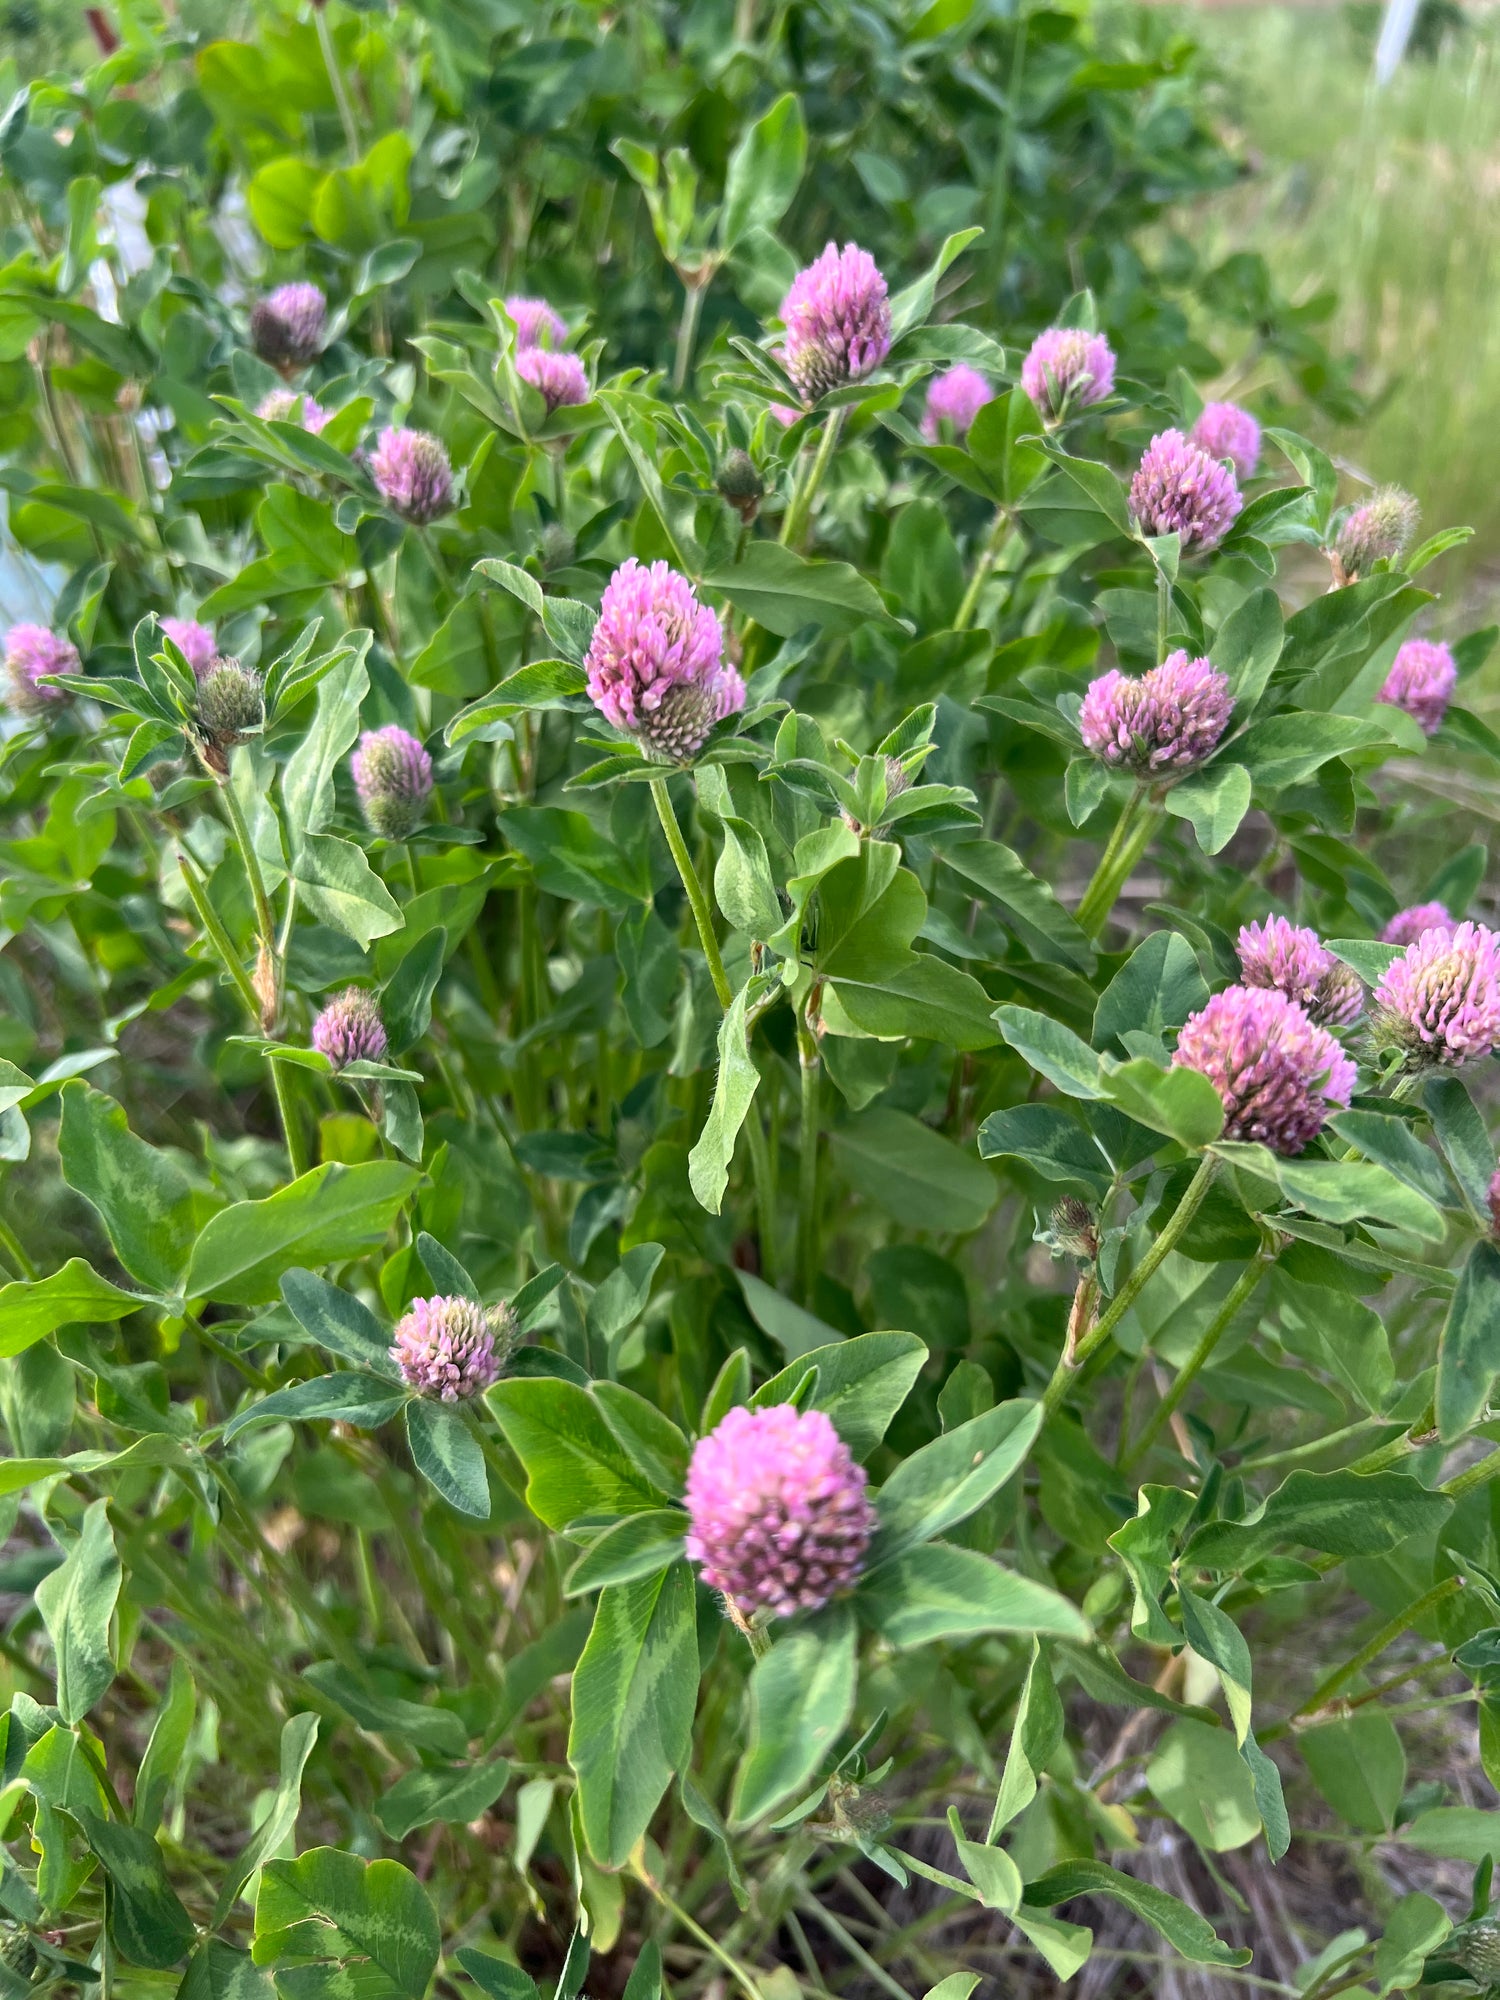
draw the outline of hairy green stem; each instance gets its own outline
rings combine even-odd
[[[677,1924],[697,1941],[731,1976],[750,2000],[764,2000],[761,1990],[747,1969],[733,1957],[672,1898],[645,1865],[638,1849],[637,1857],[631,1861],[631,1871],[646,1890]]]
[[[194,865],[184,851],[179,849],[176,856],[183,880],[200,921],[255,1024],[259,1022],[259,1002],[250,981],[227,933],[207,897],[205,887]]]
[[[291,1178],[295,1180],[307,1172],[309,1163],[304,1145],[300,1119],[297,1115],[289,1082],[283,1071],[283,1066],[275,1056],[267,1056],[268,1064],[287,1151]]]
[[[37,1267],[30,1257],[4,1217],[0,1214],[0,1248],[15,1266],[19,1276],[29,1281],[34,1281],[38,1274]]]
[[[780,537],[783,545],[795,548],[805,532],[816,496],[822,484],[842,432],[846,413],[842,407],[831,412],[825,423],[817,453],[808,476],[795,487]]]
[[[758,1102],[752,1101],[745,1122],[755,1195],[762,1279],[775,1286],[779,1273],[779,1257],[775,1231],[777,1202],[775,1164],[765,1130],[762,1126]]]
[[[680,393],[685,388],[691,367],[702,306],[712,274],[711,270],[699,274],[694,278],[683,278],[685,295],[676,343],[673,372],[673,389]]]
[[[1186,1230],[1208,1192],[1220,1164],[1214,1156],[1205,1153],[1175,1212],[1094,1326],[1083,1335],[1071,1352],[1063,1352],[1043,1397],[1043,1422],[1053,1415],[1062,1402],[1079,1370],[1104,1344]]]
[[[268,970],[271,983],[270,993],[258,996],[260,1022],[266,1032],[271,1033],[279,1006],[280,979],[275,922],[260,865],[232,778],[224,777],[218,783],[218,790],[244,867],[252,898],[264,967]]]
[[[327,21],[325,0],[314,0],[313,12],[319,44],[342,126],[351,164],[360,158],[360,141],[352,105]]]
[[[1435,1584],[1382,1626],[1366,1644],[1346,1662],[1322,1680],[1307,1699],[1293,1713],[1288,1722],[1320,1712],[1334,1696],[1408,1629],[1417,1623],[1439,1604],[1463,1588],[1463,1577],[1454,1575]]]
[[[707,896],[693,863],[678,821],[666,778],[652,778],[650,787],[661,825],[691,907],[716,994],[722,1008],[727,1011],[734,1000],[713,926],[712,913]]]
[[[1223,1335],[1254,1291],[1277,1252],[1263,1249],[1248,1264],[1144,1426],[1139,1436],[1122,1455],[1119,1463],[1121,1472],[1130,1472],[1154,1443],[1161,1431],[1177,1412],[1193,1382],[1209,1360]]]
[[[1010,526],[1010,511],[1002,506],[997,511],[992,529],[976,560],[974,571],[953,621],[952,630],[967,630],[974,619],[982,589],[992,570]]]
[[[821,1061],[815,1036],[803,1021],[799,1021],[797,1030],[800,1081],[799,1176],[797,1232],[797,1269],[799,1290],[803,1303],[811,1307],[820,1258],[819,1196],[820,1086]]]
[[[1165,571],[1158,566],[1157,575],[1157,663],[1161,663],[1167,658],[1170,624],[1171,602],[1171,583]]]
[[[1075,911],[1075,920],[1088,938],[1097,938],[1103,931],[1119,895],[1140,860],[1160,822],[1163,810],[1150,802],[1144,787],[1138,787],[1128,798],[1088,886]]]

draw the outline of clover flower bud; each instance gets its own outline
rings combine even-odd
[[[1378,1045],[1399,1048],[1410,1067],[1459,1066],[1489,1054],[1500,1044],[1500,935],[1483,926],[1464,921],[1447,934],[1437,928],[1426,931],[1386,970],[1375,991],[1375,1032]]]
[[[561,317],[549,303],[539,298],[513,295],[504,299],[504,307],[515,328],[515,349],[518,354],[530,349],[560,346],[567,340],[567,328]]]
[[[287,389],[276,389],[269,392],[257,406],[256,414],[262,421],[295,423],[311,435],[320,434],[333,414],[308,395]]]
[[[718,492],[735,510],[747,526],[756,519],[765,490],[764,481],[752,458],[744,450],[736,448],[729,451],[719,466],[715,481]]]
[[[161,630],[184,657],[197,680],[201,681],[211,668],[218,657],[215,635],[212,628],[196,620],[169,617],[161,620]]]
[[[1345,584],[1369,575],[1379,560],[1396,563],[1405,555],[1415,535],[1421,513],[1416,498],[1399,487],[1389,486],[1377,490],[1370,500],[1349,512],[1339,529],[1333,552],[1336,580]]]
[[[589,400],[590,392],[586,373],[578,357],[570,353],[558,353],[539,345],[520,349],[515,358],[516,373],[542,395],[549,415],[559,407],[583,404]]]
[[[827,1796],[830,1817],[825,1821],[804,1821],[807,1831],[819,1839],[874,1844],[882,1840],[892,1826],[892,1813],[878,1790],[835,1775],[829,1784]]]
[[[414,1299],[394,1330],[390,1354],[407,1385],[421,1395],[451,1403],[477,1397],[497,1380],[517,1338],[515,1316],[508,1304],[487,1308],[466,1296],[440,1295]]]
[[[1137,680],[1112,670],[1091,682],[1078,713],[1083,745],[1101,762],[1142,775],[1186,772],[1202,763],[1217,748],[1235,706],[1227,678],[1205,657],[1193,658],[1181,648]]]
[[[1387,924],[1381,934],[1381,942],[1390,945],[1409,946],[1429,930],[1439,930],[1450,937],[1458,922],[1441,902],[1431,901],[1399,910]]]
[[[417,429],[388,427],[382,432],[375,450],[369,455],[369,467],[379,493],[394,512],[416,525],[426,525],[449,510],[452,497],[452,473],[447,453],[439,438]]]
[[[922,436],[931,444],[941,441],[948,425],[955,440],[963,440],[980,409],[994,399],[995,391],[983,374],[964,363],[958,363],[930,382],[920,427]]]
[[[1364,990],[1356,974],[1329,951],[1312,929],[1294,925],[1284,917],[1274,916],[1240,929],[1237,945],[1244,985],[1253,988],[1278,990],[1302,1006],[1313,1022],[1329,1026],[1348,1026],[1363,1012]]]
[[[1103,335],[1073,328],[1048,328],[1036,337],[1022,364],[1021,383],[1024,392],[1043,419],[1052,422],[1106,399],[1114,389],[1116,357]]]
[[[1253,476],[1258,466],[1261,449],[1261,431],[1259,423],[1250,412],[1231,402],[1213,402],[1206,404],[1189,433],[1189,439],[1216,460],[1229,460],[1239,480],[1247,480]]]
[[[1461,1966],[1476,1986],[1487,1991],[1500,1979],[1500,1915],[1488,1914],[1459,1925],[1441,1942],[1437,1955]]]
[[[885,759],[885,803],[888,807],[892,801],[910,789],[913,778],[899,757],[888,755]],[[843,821],[851,830],[861,835],[869,834],[878,837],[887,831],[886,825],[865,826],[845,808],[841,814]]]
[[[1457,682],[1458,669],[1448,645],[1418,638],[1406,641],[1399,649],[1377,699],[1400,709],[1415,720],[1427,736],[1433,736],[1441,726]]]
[[[799,392],[808,403],[871,374],[885,359],[891,346],[892,324],[886,281],[868,253],[851,242],[840,249],[831,241],[820,256],[796,275],[781,305],[781,318],[787,334],[782,359]]]
[[[575,561],[577,554],[576,538],[561,521],[547,521],[542,528],[540,538],[540,552],[544,568],[549,572],[567,568]]]
[[[782,1404],[756,1410],[736,1406],[694,1449],[687,1480],[688,1557],[700,1565],[704,1584],[723,1594],[730,1616],[743,1627],[760,1618],[816,1610],[853,1585],[861,1573],[874,1522],[863,1472],[825,1413]]]
[[[634,736],[651,754],[670,761],[687,762],[698,753],[717,721],[744,708],[746,688],[737,670],[725,661],[723,636],[717,614],[699,602],[690,583],[661,560],[645,568],[632,557],[615,571],[604,593],[586,661],[588,691],[596,706],[615,727]]]
[[[208,767],[221,776],[228,772],[228,753],[263,728],[265,717],[263,687],[260,675],[233,658],[216,656],[198,680],[195,726],[201,754]]]
[[[372,833],[393,840],[402,840],[420,824],[434,787],[432,759],[421,742],[394,723],[363,734],[349,764],[365,822]]]
[[[311,1037],[312,1047],[326,1056],[337,1071],[356,1061],[380,1062],[388,1052],[388,1039],[376,997],[364,989],[351,986],[325,1005],[314,1021]]]
[[[81,673],[81,661],[77,649],[69,640],[39,625],[23,623],[10,628],[5,639],[4,662],[11,690],[11,706],[20,714],[37,715],[69,698],[68,689],[41,685],[42,676],[61,674],[74,675]]]
[[[327,300],[319,286],[305,281],[281,286],[256,303],[251,312],[250,329],[253,348],[262,359],[281,369],[308,364],[322,351],[327,312]]]
[[[1097,1256],[1099,1247],[1097,1218],[1088,1204],[1080,1198],[1072,1195],[1063,1197],[1053,1206],[1047,1238],[1049,1246],[1057,1252],[1083,1262],[1090,1262]]]
[[[1170,428],[1152,439],[1131,482],[1129,497],[1131,510],[1144,535],[1155,537],[1177,532],[1183,552],[1212,550],[1223,539],[1244,505],[1233,472],[1179,430]]]
[[[1300,1154],[1334,1111],[1348,1107],[1356,1079],[1356,1068],[1327,1030],[1311,1021],[1305,1010],[1279,990],[1237,985],[1217,994],[1182,1027],[1172,1063],[1206,1075],[1220,1096],[1225,1115],[1224,1138],[1263,1143],[1279,1155]]]

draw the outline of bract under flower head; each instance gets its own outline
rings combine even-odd
[[[1180,649],[1137,680],[1112,670],[1090,683],[1079,712],[1079,727],[1085,747],[1105,764],[1143,774],[1185,773],[1203,762],[1218,747],[1234,706],[1227,679],[1206,657],[1193,658]]]
[[[1250,412],[1231,402],[1211,402],[1206,404],[1189,433],[1190,440],[1217,460],[1228,459],[1240,481],[1253,477],[1258,465],[1261,449],[1261,431],[1259,423]]]
[[[416,738],[396,724],[365,732],[351,758],[351,771],[365,820],[371,831],[388,839],[404,839],[421,821],[433,790],[433,766],[431,756]]]
[[[394,1329],[390,1355],[407,1385],[421,1395],[448,1402],[473,1399],[496,1381],[515,1341],[515,1317],[508,1306],[486,1307],[462,1295],[438,1295],[414,1299]]]
[[[1172,1064],[1197,1070],[1213,1083],[1225,1110],[1224,1138],[1261,1143],[1285,1157],[1300,1154],[1334,1111],[1348,1107],[1356,1079],[1356,1067],[1325,1028],[1316,1025],[1301,1006],[1276,989],[1236,986],[1217,993],[1181,1029]]]
[[[388,1051],[388,1040],[376,997],[364,989],[350,987],[325,1005],[314,1021],[311,1037],[312,1046],[327,1057],[337,1070],[355,1061],[381,1062]]]
[[[1426,930],[1383,975],[1375,992],[1377,1040],[1400,1049],[1411,1066],[1442,1065],[1456,1067],[1490,1054],[1500,1043],[1500,935],[1482,925],[1464,921],[1447,934],[1437,929]]]
[[[1395,706],[1412,717],[1429,737],[1435,734],[1443,722],[1459,675],[1454,657],[1446,644],[1417,638],[1406,641],[1398,650],[1377,700]]]
[[[947,428],[955,439],[962,440],[967,434],[979,410],[994,399],[996,393],[985,376],[965,363],[959,363],[933,379],[929,385],[920,431],[929,442],[941,442]]]
[[[732,1408],[713,1432],[696,1445],[689,1468],[686,1497],[690,1525],[686,1545],[689,1558],[700,1565],[704,1584],[723,1593],[738,1622],[819,1608],[858,1579],[875,1522],[863,1472],[825,1413],[782,1404],[758,1410]]]
[[[699,601],[688,581],[660,560],[645,568],[632,557],[614,572],[604,594],[586,661],[589,695],[614,727],[633,735],[652,753],[679,762],[696,755],[716,722],[744,708],[745,688],[739,673],[723,657],[723,635],[717,615]]]
[[[1107,340],[1100,334],[1072,328],[1049,328],[1037,336],[1022,363],[1021,386],[1039,414],[1051,422],[1106,399],[1114,389],[1116,360]]]
[[[1151,537],[1177,533],[1184,553],[1210,550],[1219,544],[1241,511],[1243,503],[1233,471],[1174,428],[1153,437],[1130,484],[1130,507],[1143,533]]]
[[[452,497],[452,473],[446,449],[438,438],[418,429],[385,428],[369,458],[370,472],[381,495],[394,512],[417,525],[426,525],[448,511]]]
[[[786,333],[782,359],[800,394],[810,402],[841,386],[861,380],[883,363],[891,344],[892,323],[885,279],[868,253],[851,242],[840,249],[831,241],[820,256],[797,274],[782,303],[780,314]]]

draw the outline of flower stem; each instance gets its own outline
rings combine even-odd
[[[816,456],[806,480],[794,489],[780,537],[782,545],[795,548],[802,538],[810,517],[813,503],[820,488],[841,435],[846,413],[842,407],[831,412],[825,424]]]
[[[797,1032],[800,1080],[800,1147],[798,1204],[797,1265],[799,1287],[803,1303],[811,1306],[820,1257],[818,1149],[819,1145],[820,1060],[816,1038],[805,1022],[799,1020]]]
[[[1416,1624],[1434,1608],[1463,1587],[1464,1578],[1454,1575],[1443,1579],[1414,1600],[1379,1629],[1363,1648],[1318,1684],[1311,1695],[1293,1712],[1292,1720],[1317,1713],[1345,1686],[1408,1629]]]
[[[766,1133],[761,1123],[759,1105],[752,1100],[745,1122],[755,1193],[761,1268],[759,1275],[769,1284],[775,1285],[779,1274],[779,1258],[775,1232],[776,1210],[776,1185],[775,1166]]]
[[[254,1022],[259,1020],[259,1001],[229,937],[207,897],[205,886],[194,865],[185,852],[179,849],[177,855],[180,872],[201,923]]]
[[[680,827],[665,778],[652,778],[650,787],[665,837],[689,901],[719,1003],[727,1011],[734,998],[714,931],[712,913],[705,891],[697,873]]]
[[[1001,506],[997,511],[991,532],[976,560],[975,569],[953,621],[952,630],[967,630],[973,621],[982,589],[990,574],[1010,526],[1009,510]]]
[[[673,389],[679,393],[685,388],[691,367],[701,309],[711,275],[705,272],[683,280],[685,291],[684,303],[677,336],[673,373]]]
[[[245,871],[252,898],[261,949],[259,970],[264,973],[269,983],[263,992],[257,986],[258,1016],[263,1031],[269,1034],[274,1028],[280,1004],[280,973],[274,918],[259,862],[232,778],[219,779],[218,788]]]
[[[1060,1358],[1043,1398],[1044,1421],[1057,1411],[1078,1371],[1104,1344],[1186,1230],[1208,1192],[1220,1162],[1212,1155],[1205,1154],[1177,1209],[1095,1325],[1078,1340],[1071,1355],[1065,1352]]]
[[[1247,1265],[1137,1438],[1120,1457],[1120,1472],[1130,1472],[1150,1448],[1163,1428],[1176,1413],[1191,1385],[1211,1357],[1223,1335],[1258,1285],[1263,1274],[1275,1257],[1276,1251],[1262,1249]]]
[[[1074,913],[1076,922],[1089,938],[1096,938],[1104,929],[1120,893],[1146,849],[1161,819],[1161,809],[1150,804],[1144,787],[1137,787],[1129,796],[1092,877]]]
[[[308,1162],[303,1144],[301,1126],[292,1101],[290,1089],[281,1064],[274,1056],[269,1056],[268,1062],[288,1156],[291,1178],[298,1179],[308,1170]]]
[[[351,162],[358,161],[360,154],[360,142],[352,105],[342,73],[326,16],[326,0],[314,0],[313,12],[319,44],[340,119]]]
[[[746,1968],[735,1959],[677,1903],[671,1897],[644,1864],[643,1851],[639,1848],[630,1865],[635,1877],[676,1923],[697,1941],[731,1976],[750,2000],[764,2000],[761,1990]]]
[[[1165,571],[1158,566],[1157,575],[1157,663],[1161,664],[1167,658],[1171,605],[1171,583]]]

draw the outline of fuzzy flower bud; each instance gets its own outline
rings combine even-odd
[[[228,752],[263,728],[265,717],[263,690],[260,675],[233,658],[216,656],[198,679],[196,730],[203,759],[210,769],[223,776],[228,770]]]
[[[632,557],[614,572],[604,594],[586,661],[589,695],[614,727],[635,736],[652,755],[685,763],[697,754],[717,721],[744,708],[746,688],[737,670],[723,659],[723,634],[716,613],[700,603],[688,581],[660,560],[645,569]]]
[[[1372,498],[1346,515],[1336,539],[1334,552],[1337,580],[1350,583],[1370,574],[1379,559],[1395,564],[1405,555],[1416,533],[1420,512],[1417,500],[1401,488],[1390,486],[1377,490]]]
[[[802,398],[811,403],[834,389],[862,380],[882,364],[891,347],[892,321],[885,280],[868,253],[851,242],[841,250],[831,241],[821,255],[797,274],[782,303],[780,316],[787,332],[782,359]]]
[[[736,511],[747,525],[755,520],[765,489],[764,482],[752,458],[744,450],[736,448],[729,451],[721,462],[716,478],[716,486],[719,493]]]
[[[516,373],[542,395],[549,415],[559,407],[577,405],[587,402],[590,396],[588,381],[581,361],[574,354],[555,352],[539,345],[520,348],[515,357]]]
[[[1234,706],[1227,679],[1206,657],[1193,658],[1180,649],[1137,680],[1112,670],[1090,683],[1078,715],[1083,744],[1101,762],[1141,774],[1183,773],[1202,763],[1218,747]]]
[[[322,351],[328,304],[322,290],[314,284],[302,282],[283,285],[256,303],[250,314],[251,341],[259,357],[279,368],[307,365]]]
[[[5,640],[4,661],[11,691],[11,705],[18,713],[35,715],[69,698],[67,689],[41,685],[41,676],[59,674],[76,675],[81,672],[81,660],[71,641],[35,624],[23,623],[10,628]]]
[[[395,1328],[390,1353],[408,1387],[425,1396],[451,1403],[476,1397],[497,1380],[515,1342],[517,1322],[508,1305],[486,1308],[465,1296],[441,1295],[414,1299]]]
[[[1277,990],[1238,986],[1218,993],[1182,1027],[1172,1063],[1204,1073],[1217,1090],[1225,1111],[1224,1138],[1265,1143],[1274,1153],[1297,1155],[1322,1128],[1331,1112],[1349,1106],[1357,1069],[1327,1030],[1313,1023],[1301,1006]]]
[[[1451,936],[1457,922],[1441,902],[1431,901],[1398,911],[1386,925],[1381,936],[1381,942],[1390,945],[1409,946],[1429,930],[1440,930],[1446,936]]]
[[[1043,419],[1053,422],[1105,399],[1114,389],[1116,358],[1104,336],[1081,329],[1049,328],[1036,337],[1022,365],[1021,382],[1024,392]]]
[[[736,1406],[695,1448],[688,1472],[686,1499],[690,1525],[686,1545],[688,1558],[700,1564],[705,1585],[722,1593],[735,1622],[816,1610],[857,1581],[875,1521],[863,1473],[825,1413],[782,1404],[756,1410]]]
[[[911,788],[912,776],[899,757],[888,755],[885,759],[885,804],[888,808],[892,802]],[[853,831],[862,835],[867,833],[878,837],[887,831],[885,825],[865,826],[845,808],[841,815],[844,822]]]
[[[1084,1262],[1092,1261],[1098,1254],[1099,1247],[1097,1218],[1092,1208],[1079,1197],[1069,1195],[1061,1198],[1053,1207],[1048,1234],[1050,1244],[1060,1253]]]
[[[1434,735],[1443,723],[1457,680],[1457,665],[1447,644],[1419,639],[1410,639],[1399,648],[1377,700],[1395,706],[1412,717],[1428,737]]]
[[[1258,466],[1261,448],[1261,427],[1251,413],[1231,402],[1212,402],[1205,405],[1189,434],[1190,440],[1216,460],[1229,460],[1239,480],[1247,480],[1253,476]]]
[[[567,328],[561,317],[549,303],[539,298],[514,295],[503,300],[505,310],[515,326],[515,349],[518,354],[529,349],[559,347],[567,340]]]
[[[1399,1047],[1411,1066],[1458,1066],[1489,1054],[1500,1044],[1500,935],[1484,926],[1464,921],[1447,934],[1435,929],[1423,933],[1385,972],[1376,989],[1376,1036],[1381,1045]]]
[[[257,406],[256,414],[262,421],[294,423],[313,435],[321,434],[332,413],[308,395],[287,389],[277,389],[269,392]]]
[[[172,618],[161,619],[161,630],[184,657],[196,678],[201,682],[218,657],[215,636],[212,628],[196,620]]]
[[[1176,429],[1166,430],[1152,440],[1130,484],[1130,507],[1144,535],[1155,537],[1177,532],[1183,552],[1216,548],[1240,513],[1243,503],[1233,472]]]
[[[441,441],[427,432],[406,428],[385,428],[369,458],[370,471],[381,496],[397,515],[420,526],[432,522],[448,510],[452,496],[452,476],[448,455]]]
[[[314,1021],[311,1038],[313,1048],[328,1057],[336,1070],[356,1061],[380,1062],[388,1051],[388,1041],[376,997],[364,989],[351,986],[324,1006]]]
[[[942,441],[947,425],[955,439],[962,440],[967,434],[979,410],[994,399],[995,392],[984,375],[966,364],[960,362],[931,381],[920,426],[921,434],[928,442]]]
[[[350,761],[354,783],[366,824],[372,833],[393,840],[403,840],[421,822],[434,785],[432,758],[420,742],[405,730],[394,724],[364,733]]]
[[[1284,917],[1271,916],[1262,923],[1247,925],[1238,934],[1238,952],[1245,986],[1279,991],[1302,1006],[1313,1022],[1331,1026],[1349,1026],[1363,1011],[1364,990],[1356,974],[1324,946],[1313,929],[1294,925]]]

